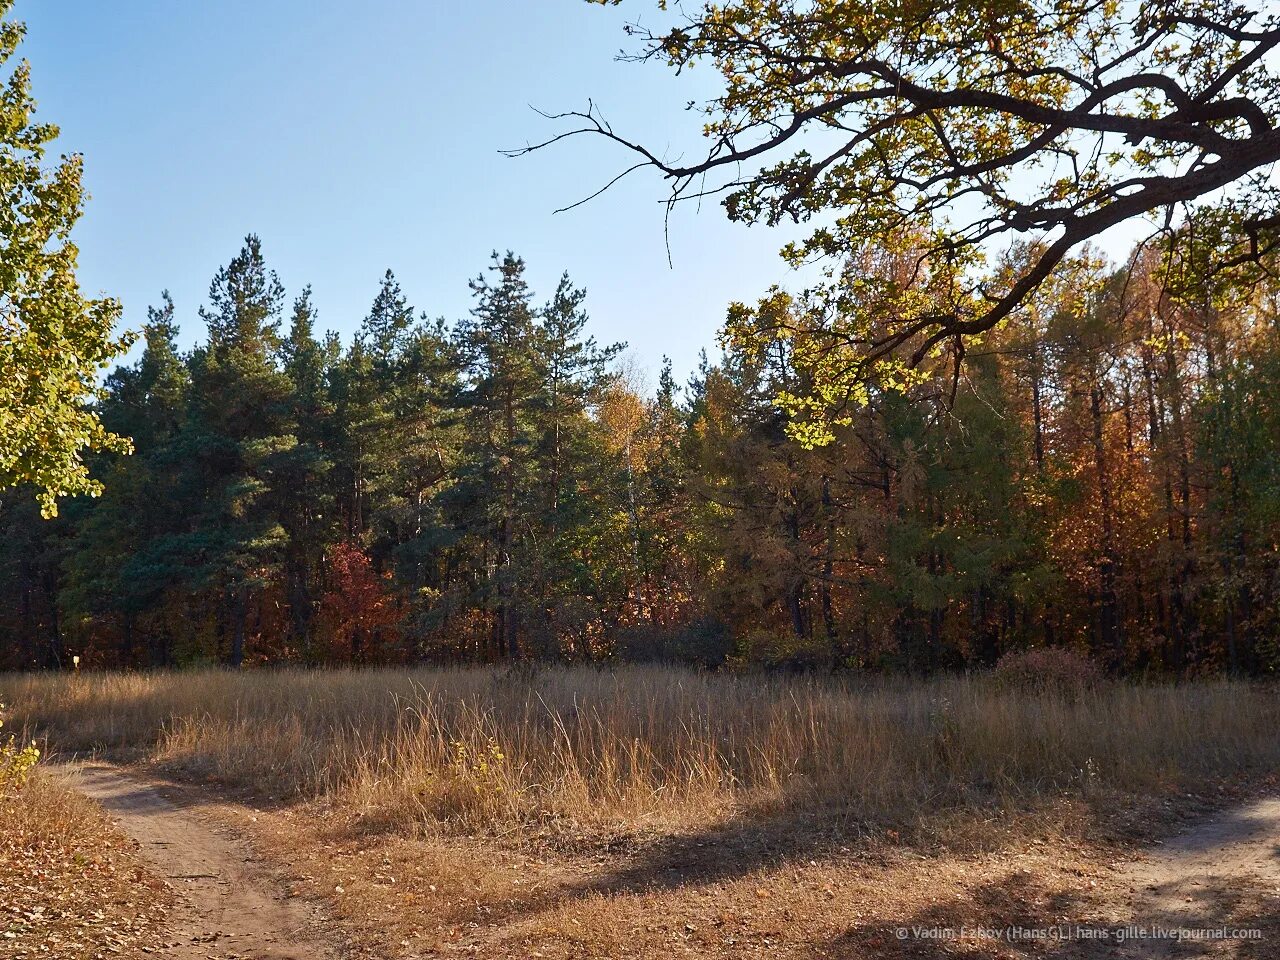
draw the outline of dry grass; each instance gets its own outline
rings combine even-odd
[[[1142,833],[1168,831],[1204,806],[1182,794],[1202,793],[1208,806],[1230,801],[1219,785],[1233,778],[1260,779],[1280,767],[1280,702],[1273,687],[1219,681],[1166,687],[1105,684],[1077,692],[1028,692],[979,677],[913,681],[847,681],[703,675],[659,667],[607,671],[559,668],[538,671],[396,670],[0,677],[0,698],[12,705],[13,722],[63,750],[121,752],[159,763],[181,780],[219,780],[286,803],[220,804],[209,790],[182,786],[206,816],[223,816],[280,865],[292,894],[322,901],[352,943],[379,956],[636,957],[680,955],[783,958],[941,956],[922,943],[905,950],[891,930],[902,923],[1043,924],[1104,918],[1124,894],[1122,864]]]
[[[129,842],[114,829],[97,807],[38,771],[23,788],[0,798],[0,958],[52,958],[76,960],[155,949],[169,896],[165,886],[147,873],[134,858]]]
[[[1174,686],[1107,684],[1073,695],[1001,689],[983,677],[864,682],[703,675],[667,668],[588,669],[552,668],[533,672],[462,669],[12,676],[0,679],[0,698],[11,704],[14,718],[65,751],[134,749],[186,776],[208,777],[277,797],[329,800],[370,823],[435,832],[590,837],[661,833],[746,813],[757,819],[815,809],[838,810],[856,824],[907,829],[942,810],[987,809],[1059,795],[1106,791],[1156,796],[1207,780],[1280,765],[1280,701],[1272,687],[1222,681]]]

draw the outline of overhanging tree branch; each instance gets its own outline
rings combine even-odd
[[[746,222],[835,216],[837,227],[820,227],[801,254],[841,257],[861,243],[881,241],[905,229],[927,238],[928,253],[939,262],[959,261],[1005,237],[1039,235],[1043,255],[996,293],[989,278],[971,283],[975,296],[958,298],[953,310],[926,310],[863,342],[867,360],[891,353],[917,337],[910,359],[918,364],[944,339],[981,333],[1010,315],[1071,250],[1129,219],[1204,202],[1280,160],[1280,82],[1270,56],[1280,43],[1280,17],[1259,0],[1131,0],[1118,8],[1093,0],[980,5],[905,1],[883,10],[793,1],[768,4],[711,1],[662,32],[631,26],[640,49],[626,60],[662,60],[679,71],[699,60],[709,63],[725,78],[725,92],[705,104],[709,148],[699,161],[674,163],[614,131],[594,106],[554,116],[582,121],[576,128],[509,154],[538,150],[580,134],[602,135],[640,158],[620,176],[651,167],[670,183],[667,205],[722,192],[730,218]],[[1229,259],[1269,252],[1275,224],[1264,215],[1239,233],[1247,248]]]

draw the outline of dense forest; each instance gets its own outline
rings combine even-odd
[[[134,453],[98,452],[89,464],[104,493],[65,501],[57,518],[42,519],[32,490],[9,491],[0,514],[0,646],[5,666],[140,665],[617,659],[927,670],[989,664],[1011,648],[1067,644],[1124,670],[1271,672],[1280,660],[1280,461],[1280,285],[1217,290],[1177,279],[1195,266],[1139,252],[1120,270],[1082,256],[996,330],[970,345],[962,369],[869,394],[833,420],[833,443],[797,443],[780,397],[804,392],[806,368],[778,316],[798,306],[782,292],[726,326],[721,353],[679,386],[667,364],[652,389],[589,335],[585,293],[566,276],[544,302],[526,285],[524,261],[508,252],[474,280],[471,316],[450,324],[411,307],[389,270],[351,344],[320,333],[309,289],[290,300],[254,236],[214,278],[199,318],[208,336],[195,350],[177,349],[178,309],[166,294],[149,312],[141,358],[108,377],[98,411],[108,430],[132,438]],[[886,252],[856,273],[901,269]]]

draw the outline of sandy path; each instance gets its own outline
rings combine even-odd
[[[1207,957],[1280,957],[1280,845],[1280,798],[1268,798],[1223,811],[1156,849],[1130,870],[1132,924],[1146,928],[1203,930],[1236,929],[1261,929],[1261,941],[1212,939],[1131,941],[1118,951],[1118,956],[1146,960]]]
[[[72,787],[99,802],[124,832],[141,844],[140,855],[175,889],[180,900],[171,914],[165,937],[167,947],[153,955],[181,960],[332,960],[339,955],[320,937],[317,915],[303,900],[291,899],[244,843],[212,825],[198,810],[168,800],[155,786],[107,766],[85,764],[65,768]]]

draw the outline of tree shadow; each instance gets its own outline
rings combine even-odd
[[[1082,884],[1078,889],[1036,874],[1014,873],[968,885],[959,893],[936,897],[906,916],[885,912],[809,947],[812,958],[918,957],[930,960],[957,956],[1047,956],[1077,959],[1110,955],[1135,959],[1200,957],[1205,943],[1155,944],[1139,940],[1125,942],[1117,926],[1217,928],[1226,923],[1262,931],[1262,941],[1235,941],[1225,955],[1249,958],[1280,957],[1280,903],[1275,884],[1235,879],[1211,883],[1198,897],[1199,910],[1185,917],[1138,913],[1132,917],[1104,916],[1102,894]],[[770,806],[691,833],[657,838],[597,874],[494,906],[485,919],[492,923],[513,922],[556,910],[585,897],[653,894],[729,883],[813,860],[830,862],[852,853],[873,868],[891,862],[892,855],[867,838],[884,835],[857,819],[852,809],[824,807],[798,798],[789,804]],[[1166,848],[1213,850],[1219,824],[1223,838],[1250,835],[1276,827],[1244,807],[1218,811],[1207,840],[1204,827],[1170,841]],[[928,883],[930,861],[955,855],[943,847],[912,847],[919,860],[920,883]],[[1107,809],[1092,812],[1092,834],[1101,835],[1110,825]],[[971,929],[968,937],[929,936],[929,931]],[[1156,833],[1176,827],[1172,821],[1151,827]],[[1105,908],[1118,909],[1114,891]]]
[[[620,894],[651,893],[736,880],[756,872],[786,863],[829,856],[853,844],[865,844],[870,829],[847,808],[831,808],[805,802],[740,813],[730,820],[689,833],[669,835],[652,840],[628,856],[622,864],[582,884],[577,891],[582,894]]]
[[[1199,822],[1195,830],[1172,839],[1164,847],[1166,852],[1177,851],[1188,853],[1202,853],[1225,844],[1236,844],[1256,839],[1269,833],[1280,831],[1280,801],[1269,801],[1263,800],[1214,811],[1205,819]],[[1272,851],[1280,857],[1280,843]]]
[[[751,874],[790,863],[847,854],[854,845],[865,848],[869,828],[847,808],[829,808],[806,800],[787,804],[774,804],[737,814],[731,819],[688,832],[650,837],[617,837],[567,846],[552,842],[543,852],[575,862],[592,862],[585,877],[557,882],[485,905],[482,917],[487,924],[511,923],[531,919],[591,897],[654,894],[739,880]],[[371,834],[395,833],[388,825],[345,821],[324,829],[328,841],[353,842]],[[474,919],[470,905],[443,909],[440,920],[457,922]],[[459,839],[472,842],[477,838],[465,835]],[[524,850],[518,841],[512,849]]]
[[[881,914],[811,947],[812,960],[870,960],[883,957],[906,957],[931,960],[957,957],[1052,957],[1056,960],[1090,960],[1099,956],[1124,960],[1198,960],[1211,957],[1268,960],[1280,956],[1280,899],[1274,879],[1255,876],[1205,876],[1203,884],[1189,893],[1186,879],[1150,885],[1139,891],[1132,908],[1115,914],[1116,902],[1080,891],[1046,889],[1034,875],[1017,874],[974,886],[953,897],[938,899],[907,915]]]
[[[886,834],[859,817],[854,807],[825,805],[806,797],[783,803],[775,802],[693,831],[656,837],[622,851],[614,849],[604,854],[610,864],[581,879],[552,885],[534,893],[510,898],[485,910],[486,923],[507,923],[528,920],[587,898],[662,894],[737,882],[755,874],[764,874],[788,866],[857,856],[857,862],[873,868],[889,862],[890,854],[871,839]],[[948,854],[940,847],[921,860]]]
[[[1134,926],[1151,934],[1149,938],[1133,938],[1119,949],[1117,955],[1128,960],[1197,958],[1211,956],[1269,959],[1280,955],[1280,897],[1275,880],[1252,875],[1220,876],[1207,875],[1192,888],[1186,879],[1149,885],[1139,892],[1132,920]],[[1190,936],[1171,936],[1179,931],[1190,931]],[[1235,931],[1231,937],[1224,936],[1227,931]]]
[[[891,904],[864,921],[800,947],[808,957],[836,960],[903,956],[939,960],[945,957],[1050,956],[1064,960],[1111,955],[1129,960],[1177,960],[1207,956],[1206,948],[1221,949],[1220,955],[1261,960],[1280,955],[1280,903],[1275,882],[1233,876],[1190,891],[1171,883],[1141,889],[1133,917],[1105,921],[1149,927],[1209,929],[1229,925],[1261,931],[1262,940],[1222,942],[1091,941],[1027,935],[1020,939],[983,935],[980,930],[1051,929],[1063,923],[1102,926],[1096,900],[1087,889],[1059,889],[1034,874],[1010,873],[934,899],[905,915],[893,915]],[[751,810],[689,832],[599,846],[580,859],[596,861],[579,876],[552,880],[539,888],[518,891],[480,906],[478,901],[441,906],[438,921],[459,924],[474,920],[479,907],[486,925],[497,926],[533,920],[587,898],[658,894],[731,883],[811,861],[836,862],[853,856],[875,870],[896,858],[880,844],[885,832],[860,818],[852,805],[825,806],[804,795]],[[1221,810],[1190,834],[1172,839],[1160,849],[1201,855],[1242,836],[1256,840],[1277,825],[1250,806]],[[298,799],[267,799],[250,791],[210,791],[210,786],[148,773],[137,794],[159,785],[167,802],[183,808],[230,802],[272,812],[298,806]],[[331,839],[368,837],[370,827],[343,820],[325,829]],[[928,883],[929,860],[954,855],[941,846],[931,849],[912,846],[913,855],[920,855],[920,882]],[[1267,858],[1280,858],[1280,844],[1258,845]],[[1092,814],[1099,830],[1108,822],[1106,809]],[[973,932],[966,936],[935,933],[963,928]]]
[[[851,927],[836,937],[811,946],[810,957],[834,960],[891,957],[908,957],[929,960],[961,956],[974,957],[1051,954],[1056,948],[1054,941],[1037,933],[1057,925],[1063,917],[1077,916],[1089,906],[1087,898],[1071,891],[1044,889],[1033,875],[1013,874],[1001,879],[978,884],[948,898],[937,898],[910,914],[883,914]]]

